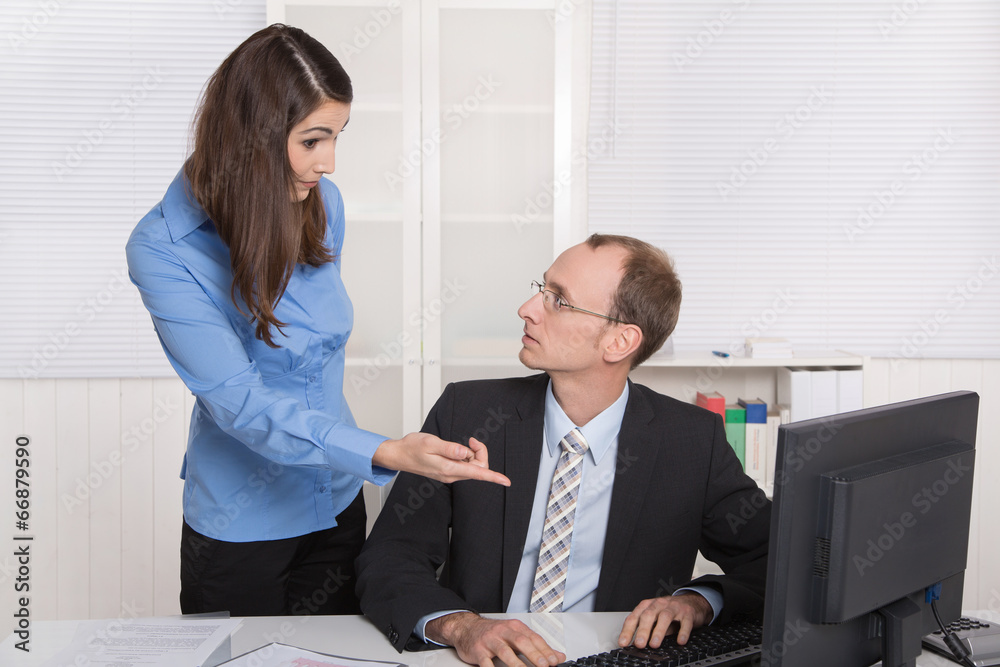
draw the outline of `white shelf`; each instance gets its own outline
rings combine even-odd
[[[386,354],[379,357],[354,357],[348,356],[345,360],[345,368],[356,368],[369,366],[373,366],[377,368],[394,367],[402,367],[406,362],[403,358],[395,357],[390,359],[386,363]]]
[[[805,353],[784,358],[751,358],[731,356],[725,358],[716,356],[709,352],[678,353],[672,356],[658,357],[654,355],[640,367],[681,367],[685,368],[715,366],[723,368],[765,368],[798,367],[808,368],[823,367],[863,367],[866,358],[839,351],[824,351]]]
[[[503,357],[499,356],[494,357],[490,356],[472,357],[448,357],[443,360],[443,365],[448,366],[454,366],[473,367],[477,366],[486,367],[496,367],[513,366],[518,367],[523,366],[516,355]]]
[[[495,214],[456,214],[442,215],[441,219],[442,223],[451,224],[505,224],[510,225],[525,215],[523,211],[518,212]],[[553,224],[553,217],[551,214],[541,214],[530,219],[531,224]]]
[[[715,366],[722,368],[770,368],[793,367],[813,368],[820,367],[863,367],[865,361],[864,357],[837,351],[830,351],[776,359],[767,358],[717,357],[709,352],[679,353],[669,357],[660,357],[654,356],[642,364],[641,368],[660,367],[697,368]],[[487,367],[520,366],[517,356],[477,356],[475,357],[446,357],[443,363],[447,366],[478,366]]]

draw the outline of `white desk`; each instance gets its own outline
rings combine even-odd
[[[414,667],[457,667],[464,666],[452,649],[398,654],[385,637],[364,617],[305,617],[260,617],[246,618],[231,640],[231,655],[236,656],[272,642],[279,642],[317,651],[350,657],[398,662]],[[615,648],[617,635],[626,614],[622,612],[577,614],[516,614],[491,616],[519,618],[544,637],[550,645],[564,652],[572,659]],[[37,667],[69,643],[76,626],[74,620],[35,624],[32,636],[32,653],[27,655],[8,646],[9,638],[0,647],[0,665],[7,667]],[[956,663],[925,651],[916,663],[921,667],[955,667]],[[997,620],[1000,615],[987,612],[970,612],[970,615]]]

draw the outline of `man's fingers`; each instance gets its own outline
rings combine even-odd
[[[689,614],[682,617],[674,619],[678,621],[680,625],[677,634],[676,642],[680,645],[686,644],[693,628],[693,619]]]
[[[519,651],[535,665],[538,667],[550,667],[558,664],[566,659],[564,655],[550,647],[541,636],[528,629],[528,634],[519,637],[516,642]]]
[[[633,642],[637,647],[642,648],[646,647],[653,630],[654,625],[659,615],[654,611],[648,608],[642,612],[639,618]]]
[[[637,611],[633,611],[626,618],[621,632],[618,639],[618,644],[623,647],[631,643],[638,623]]]
[[[508,644],[504,641],[496,652],[499,659],[508,667],[526,667],[517,656],[517,655]]]
[[[563,661],[559,658],[561,654],[553,649],[538,635],[530,630],[526,630],[525,634],[513,638],[513,642],[518,652],[522,655],[536,667],[552,667]]]

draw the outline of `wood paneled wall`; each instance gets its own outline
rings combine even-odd
[[[14,591],[19,568],[14,553],[14,537],[30,535],[30,605],[32,620],[107,618],[179,614],[178,579],[182,484],[178,477],[193,399],[178,379],[64,379],[60,380],[0,380],[0,545],[0,599],[0,618],[11,619],[20,593]],[[873,359],[865,369],[865,406],[871,406],[960,389],[976,390],[982,396],[971,544],[965,603],[966,609],[1000,609],[1000,527],[990,507],[1000,507],[1000,485],[994,481],[1000,474],[1000,360],[922,360],[895,364],[891,360]],[[15,466],[16,437],[30,437],[30,518],[27,532],[16,529]],[[370,511],[378,504],[378,493],[368,492]],[[0,637],[13,629],[0,623]]]

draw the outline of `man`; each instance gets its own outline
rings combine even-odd
[[[401,473],[359,559],[358,590],[363,610],[399,650],[429,643],[453,646],[464,661],[488,667],[496,656],[509,665],[520,665],[518,653],[540,667],[558,664],[566,658],[519,621],[481,618],[476,612],[561,611],[629,611],[618,643],[657,646],[675,626],[679,643],[685,643],[692,628],[739,613],[760,613],[763,601],[770,508],[726,441],[720,416],[629,382],[628,373],[661,346],[676,324],[682,289],[666,253],[630,237],[596,235],[562,253],[547,271],[538,292],[517,311],[525,324],[520,361],[545,373],[531,377],[450,384],[427,418],[423,430],[460,443],[475,437],[489,446],[489,466],[511,478],[510,488],[464,481],[446,485]],[[727,573],[689,582],[698,549]]]

